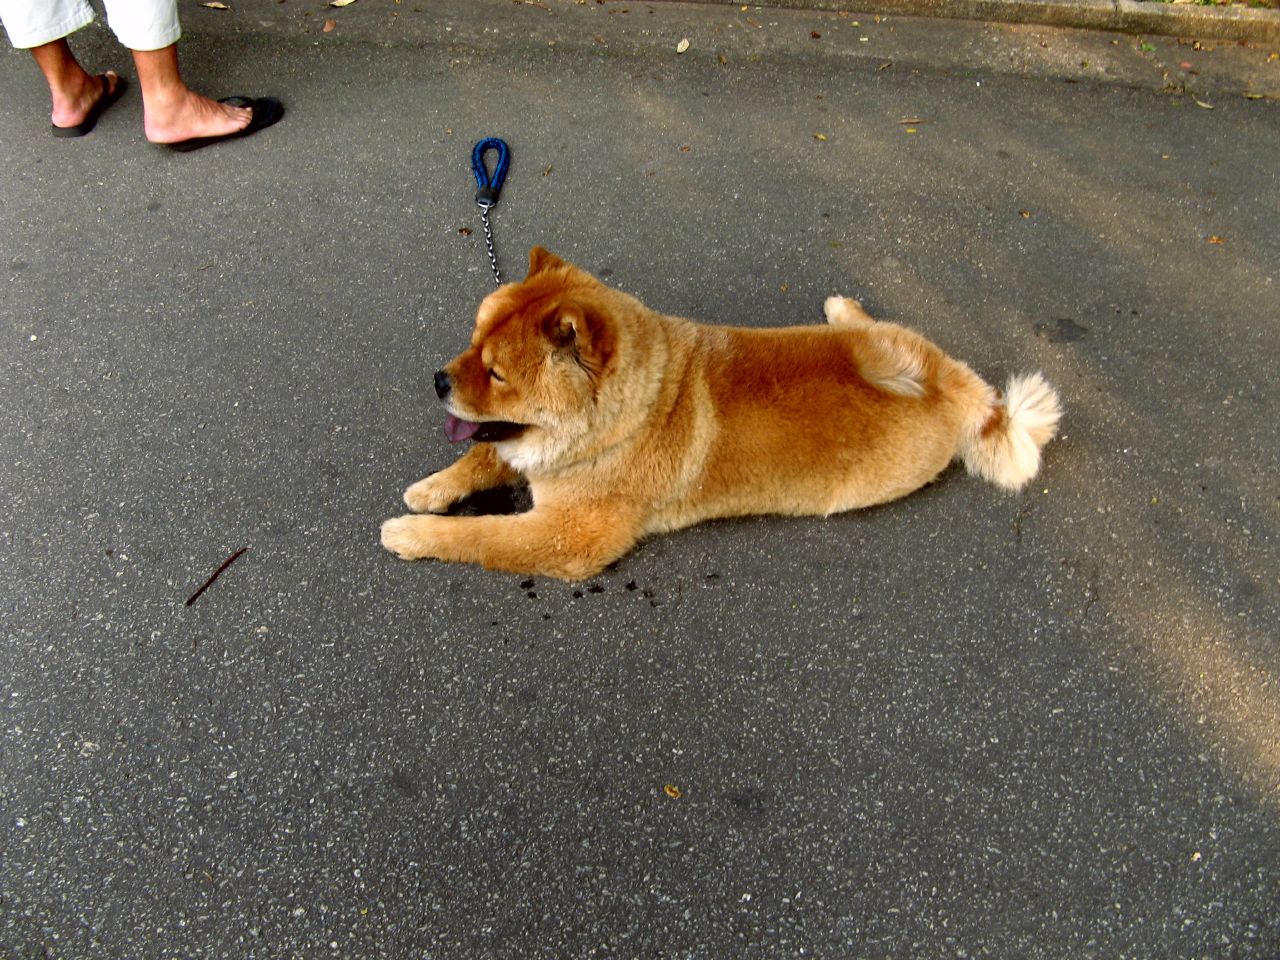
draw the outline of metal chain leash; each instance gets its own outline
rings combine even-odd
[[[492,205],[480,203],[480,207],[487,251],[496,285],[500,286],[502,282],[495,251],[489,216],[489,211]]]
[[[509,163],[510,153],[507,144],[499,138],[485,138],[475,145],[472,156],[472,167],[477,183],[476,203],[480,207],[487,251],[496,284],[501,286],[502,282],[495,251],[489,213],[498,201]],[[484,162],[485,152],[496,149],[498,156],[493,175],[489,176]]]

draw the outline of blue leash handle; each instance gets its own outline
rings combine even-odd
[[[477,204],[486,209],[496,204],[506,176],[510,159],[508,146],[502,139],[490,137],[481,140],[475,145],[472,155],[472,167],[478,187],[476,198]],[[488,174],[485,163],[485,154],[491,150],[496,150],[498,155],[496,164],[492,177]]]

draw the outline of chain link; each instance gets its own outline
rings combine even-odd
[[[480,207],[487,251],[496,284],[500,286],[502,282],[497,261],[489,217],[489,212],[493,204],[480,203]]]

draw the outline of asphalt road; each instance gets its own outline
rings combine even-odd
[[[28,56],[1,55],[0,404],[0,955],[17,958],[925,958],[1273,958],[1280,954],[1280,393],[1279,103],[1245,97],[1277,82],[1267,51],[1058,31],[704,6],[463,0],[326,7],[243,0],[228,14],[184,5],[186,77],[208,93],[275,93],[289,108],[281,125],[245,141],[178,157],[144,143],[137,87],[81,142],[47,136],[47,94]],[[1033,487],[1012,497],[954,470],[906,501],[828,520],[758,519],[711,524],[648,542],[605,575],[580,586],[393,559],[376,541],[406,485],[450,461],[430,374],[466,341],[475,304],[491,286],[467,162],[472,142],[503,135],[516,156],[494,223],[503,268],[518,276],[527,247],[540,242],[668,312],[761,326],[818,321],[828,293],[859,295],[876,316],[912,324],[991,378],[1039,368],[1062,390],[1068,415]],[[75,40],[90,67],[128,65],[103,27]],[[241,547],[247,550],[191,606],[185,601]]]

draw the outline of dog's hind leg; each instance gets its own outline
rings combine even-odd
[[[856,340],[856,354],[860,374],[872,385],[888,393],[908,397],[921,397],[924,393],[927,342],[918,334],[895,324],[875,321],[865,310],[858,300],[832,295],[824,302],[824,311],[829,324],[840,329],[863,332],[869,334]]]
[[[866,329],[877,323],[865,310],[859,301],[849,298],[838,296],[831,296],[824,302],[824,313],[828,323],[834,326],[855,329]]]

